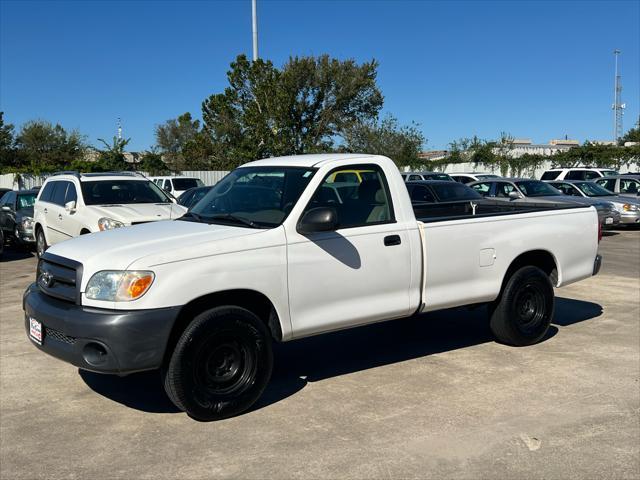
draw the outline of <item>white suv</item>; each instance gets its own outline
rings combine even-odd
[[[581,167],[577,168],[555,168],[545,171],[541,177],[541,180],[545,181],[556,180],[592,180],[594,179],[618,174],[618,172],[614,170],[605,168],[592,168]]]
[[[80,235],[153,221],[173,219],[181,216],[186,212],[186,208],[177,204],[160,188],[141,174],[123,172],[119,173],[94,173],[82,174],[75,172],[63,172],[52,175],[45,181],[40,191],[34,207],[34,230],[36,238],[36,249],[39,256],[51,245]]]
[[[157,185],[173,195],[176,199],[187,190],[192,188],[204,186],[204,183],[199,178],[179,176],[167,176],[165,177],[150,177],[150,180],[157,184]]]

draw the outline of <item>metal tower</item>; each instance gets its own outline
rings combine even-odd
[[[612,108],[614,111],[614,124],[613,139],[616,143],[623,134],[623,115],[626,105],[622,103],[621,96],[622,91],[621,76],[618,71],[618,57],[621,52],[618,49],[614,50],[615,62],[614,92],[614,101]]]
[[[253,61],[256,61],[258,58],[258,34],[257,11],[257,0],[252,0],[252,23],[253,57]]]
[[[122,138],[122,126],[121,119],[122,118],[118,117],[117,122],[117,136],[118,140],[121,140]]]

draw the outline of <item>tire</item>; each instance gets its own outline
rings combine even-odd
[[[499,342],[515,346],[524,346],[534,344],[543,339],[547,333],[553,318],[554,308],[554,291],[549,277],[539,268],[532,266],[525,266],[516,271],[508,280],[500,296],[492,306],[490,310],[490,328]]]
[[[243,308],[232,306],[224,306],[208,310],[196,316],[179,338],[168,364],[163,370],[163,383],[167,394],[174,404],[193,418],[200,421],[219,420],[237,415],[249,409],[261,395],[272,376],[273,358],[271,337],[264,323],[253,313]]]
[[[36,254],[39,259],[49,247],[46,242],[46,238],[44,234],[43,229],[39,226],[36,233]]]

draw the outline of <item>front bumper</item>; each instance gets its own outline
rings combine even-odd
[[[30,245],[35,244],[35,238],[34,234],[33,229],[24,229],[16,227],[14,231],[14,236],[17,241],[22,244],[26,245]]]
[[[640,211],[635,211],[637,212],[622,212],[620,216],[620,223],[623,224],[640,224]]]
[[[162,363],[169,336],[180,307],[145,310],[111,310],[86,307],[56,299],[42,293],[35,283],[28,287],[23,296],[23,308],[25,312],[25,328],[28,337],[36,347],[53,356],[82,369],[103,373],[125,374],[158,368]],[[29,337],[29,317],[41,321],[43,333],[42,345],[39,345]]]

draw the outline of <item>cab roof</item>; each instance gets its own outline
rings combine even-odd
[[[327,153],[325,154],[312,154],[285,156],[269,158],[250,162],[243,164],[240,168],[249,167],[278,166],[307,167],[307,168],[318,167],[325,163],[335,161],[373,158],[377,156],[373,155],[365,154],[349,154]]]

